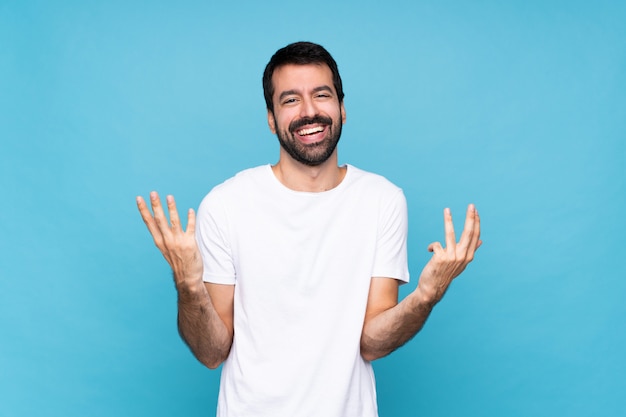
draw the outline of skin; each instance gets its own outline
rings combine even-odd
[[[191,208],[188,212],[187,231],[182,229],[174,198],[170,195],[166,197],[170,218],[169,224],[158,195],[154,190],[150,195],[151,213],[143,197],[137,197],[137,205],[143,220],[152,236],[155,244],[171,267],[178,296],[178,326],[180,334],[198,360],[211,369],[218,367],[228,356],[233,338],[233,312],[234,286],[205,283],[202,279],[203,264],[195,237],[195,213]]]
[[[276,69],[272,78],[274,89],[273,103],[274,107],[273,111],[268,110],[267,114],[268,124],[271,132],[275,134],[280,131],[289,136],[289,125],[296,120],[307,117],[312,117],[317,114],[331,118],[334,125],[345,124],[346,116],[344,104],[339,102],[332,81],[332,73],[326,65],[286,65]],[[325,162],[313,167],[300,163],[293,158],[281,147],[279,152],[279,162],[273,166],[274,175],[287,187],[297,191],[318,192],[329,190],[337,186],[344,178],[346,171],[345,167],[338,167],[337,148]],[[323,141],[330,131],[326,126],[324,131],[301,142],[306,143]],[[317,123],[302,127],[309,128],[320,127]],[[296,136],[293,140],[299,140]]]
[[[433,255],[422,271],[416,289],[398,304],[393,301],[397,299],[398,285],[396,280],[384,278],[373,278],[371,282],[365,319],[361,339],[361,353],[364,359],[371,361],[387,355],[408,341],[422,328],[434,306],[442,299],[453,279],[460,275],[474,257],[476,251],[482,243],[480,239],[480,218],[474,205],[470,204],[467,209],[465,225],[459,242],[456,241],[451,213],[448,208],[444,209],[445,249],[440,242],[432,242],[427,248]]]
[[[156,245],[172,268],[178,296],[178,318],[179,332],[198,360],[210,368],[215,368],[227,358],[233,339],[233,310],[234,286],[206,283],[202,281],[202,260],[195,238],[195,211],[188,210],[188,229],[183,231],[173,196],[165,197],[170,217],[169,223],[158,195],[154,190],[150,195],[151,211],[143,197],[137,197],[138,209]],[[361,354],[365,360],[371,361],[389,354],[412,338],[423,326],[433,308],[441,299],[454,278],[460,274],[473,259],[480,244],[480,218],[474,205],[470,204],[467,210],[465,224],[460,240],[456,240],[450,209],[444,209],[445,248],[440,242],[431,243],[427,249],[434,254],[422,271],[416,289],[398,304],[398,280],[386,277],[372,277],[361,339]],[[268,111],[268,124],[271,131],[304,150],[324,145],[334,131],[347,121],[344,104],[339,102],[332,81],[332,73],[326,65],[286,65],[276,69],[272,79],[274,86],[274,109]],[[281,147],[277,164],[272,167],[275,176],[287,187],[297,191],[320,192],[335,188],[345,178],[346,168],[338,166],[336,148],[326,160],[314,166],[299,162]],[[305,118],[312,118],[321,115],[332,120],[332,125],[313,123],[294,129],[289,129],[293,122]],[[302,129],[318,129],[313,135],[302,135]]]

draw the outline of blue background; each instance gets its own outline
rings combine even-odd
[[[416,339],[376,365],[381,416],[617,416],[626,413],[625,250],[626,221],[626,3],[618,1],[436,1],[205,2],[121,1],[0,1],[0,333],[0,416],[208,416],[214,413],[219,375],[196,362],[176,334],[176,295],[167,265],[153,244],[135,208],[135,196],[153,190],[176,195],[180,208],[196,207],[210,188],[243,168],[277,161],[277,139],[268,131],[260,79],[265,64],[275,50],[296,40],[311,40],[326,46],[337,59],[345,83],[347,119],[340,147],[340,160],[385,175],[404,189],[409,203],[411,283],[402,288],[403,295],[413,289],[428,257],[427,244],[443,238],[442,208],[451,207],[459,229],[467,203],[476,202],[483,220],[483,244],[474,263],[453,285]]]

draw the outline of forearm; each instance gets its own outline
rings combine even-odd
[[[366,321],[361,335],[361,354],[364,359],[371,361],[386,356],[410,340],[423,326],[436,302],[418,286],[415,291],[408,295],[402,302]]]
[[[370,361],[387,355],[411,339],[423,326],[435,305],[442,299],[450,284],[466,267],[473,259],[475,251],[481,246],[480,233],[480,219],[474,205],[470,204],[467,211],[465,226],[460,241],[456,242],[450,209],[444,209],[444,223],[446,239],[445,249],[440,242],[432,242],[427,249],[434,254],[422,271],[416,290],[409,295],[400,303],[390,307],[383,304],[383,310],[376,309],[378,290],[374,291],[371,284],[365,321],[361,338],[361,353],[363,358]],[[373,298],[374,307],[370,307],[370,302]]]
[[[178,295],[178,328],[181,336],[197,359],[206,366],[213,369],[219,366],[228,356],[232,343],[233,335],[216,311],[204,283],[200,280],[197,284],[189,286],[177,285]]]

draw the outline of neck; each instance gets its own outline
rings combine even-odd
[[[281,148],[281,154],[278,163],[272,167],[273,172],[276,177],[284,186],[295,191],[312,192],[323,192],[334,188],[339,185],[345,176],[346,172],[346,168],[337,166],[337,151],[335,151],[328,160],[317,166],[309,166],[298,162],[283,153]]]

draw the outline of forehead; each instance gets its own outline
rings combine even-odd
[[[276,68],[272,77],[272,81],[275,95],[288,90],[304,91],[321,86],[328,86],[334,90],[332,72],[326,64],[310,64],[302,65],[288,64]]]

